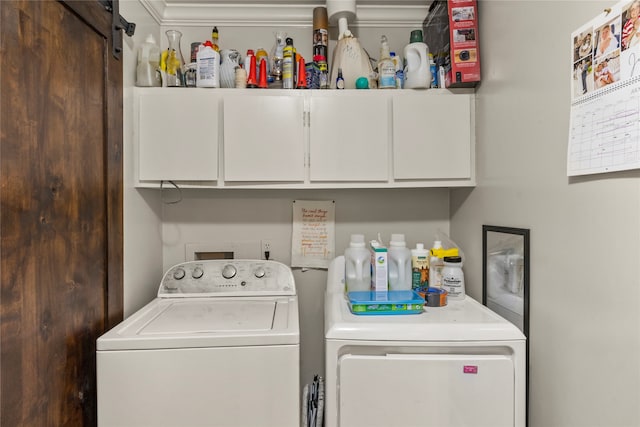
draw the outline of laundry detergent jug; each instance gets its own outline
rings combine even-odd
[[[411,250],[406,246],[404,234],[392,234],[388,249],[389,267],[389,289],[394,291],[401,290],[412,290]]]
[[[351,237],[350,246],[345,249],[345,281],[347,292],[360,291],[368,291],[371,287],[371,267],[370,263],[371,257],[369,250],[365,246],[364,234],[353,234]]]
[[[406,63],[404,74],[404,88],[409,89],[413,88],[418,89],[426,89],[430,87],[432,78],[428,56],[429,52],[428,47],[422,40],[422,30],[415,30],[411,32],[410,43],[404,47],[404,56]]]

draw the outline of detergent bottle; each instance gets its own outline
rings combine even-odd
[[[429,51],[427,46],[422,40],[422,30],[415,30],[411,32],[410,43],[404,47],[404,56],[406,63],[404,75],[404,89],[416,88],[425,89],[430,87],[432,81],[428,55]]]
[[[371,284],[371,268],[370,261],[371,257],[370,252],[365,246],[365,242],[364,235],[360,234],[351,234],[350,246],[345,249],[345,283],[347,292],[360,291],[366,291],[370,290]]]
[[[412,280],[412,289],[415,291],[422,291],[428,287],[428,280],[429,272],[428,268],[429,254],[429,250],[425,248],[423,243],[417,243],[415,249],[411,249]]]
[[[402,290],[412,290],[411,250],[406,246],[404,234],[392,234],[388,249],[389,265],[389,288],[391,291]]]

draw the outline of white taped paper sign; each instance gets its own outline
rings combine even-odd
[[[316,201],[294,200],[293,204],[292,245],[291,267],[328,268],[331,261],[335,256],[335,201]]]

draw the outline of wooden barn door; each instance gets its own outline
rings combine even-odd
[[[97,337],[122,319],[122,63],[112,55],[111,15],[98,1],[2,0],[0,29],[0,121],[1,131],[0,154],[0,335],[0,422],[1,426],[91,426],[96,424],[95,344]]]

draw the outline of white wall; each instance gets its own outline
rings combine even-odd
[[[124,317],[130,315],[154,297],[162,274],[161,211],[160,194],[154,190],[135,190],[133,176],[135,156],[133,152],[133,108],[132,89],[135,84],[135,70],[137,59],[137,47],[144,41],[148,34],[153,34],[157,41],[160,36],[160,28],[137,0],[120,1],[120,14],[130,22],[136,23],[136,31],[133,37],[123,36],[123,67],[124,71],[123,82],[124,87],[123,98],[123,133],[124,145],[123,150],[124,174]]]
[[[311,190],[304,191],[266,190],[183,190],[183,200],[177,204],[165,204],[163,208],[163,247],[164,269],[185,260],[185,245],[189,243],[251,242],[257,242],[267,237],[273,241],[272,259],[290,264],[291,256],[292,200],[335,200],[336,254],[342,254],[349,243],[351,233],[363,233],[368,240],[375,238],[379,232],[387,243],[392,233],[405,233],[408,246],[413,247],[420,241],[430,246],[437,231],[449,232],[449,195],[447,189],[396,189],[392,190]],[[301,341],[301,370],[302,384],[310,382],[315,374],[324,374],[324,293],[327,279],[326,270],[307,270],[295,269],[294,274],[299,298]],[[175,198],[175,190],[165,190],[167,201]]]
[[[566,155],[569,125],[571,48],[571,33],[615,2],[598,1],[483,1],[479,8],[483,81],[477,92],[476,133],[478,186],[472,190],[454,190],[451,197],[451,231],[468,254],[465,270],[469,293],[480,298],[482,283],[482,224],[527,228],[531,230],[530,339],[530,427],[640,426],[640,196],[640,172],[634,171],[571,179],[566,177]]]

